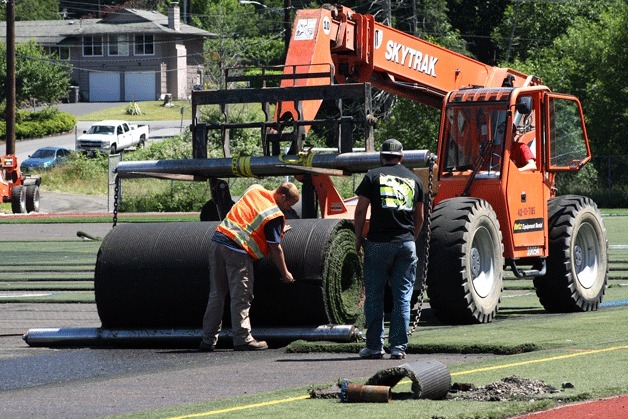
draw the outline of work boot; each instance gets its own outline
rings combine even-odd
[[[201,341],[201,342],[198,349],[201,352],[213,352],[214,350],[214,346],[203,341]]]
[[[234,346],[234,350],[237,351],[255,351],[264,350],[268,349],[268,345],[265,341],[261,341],[251,340],[253,341],[240,345],[238,345]]]

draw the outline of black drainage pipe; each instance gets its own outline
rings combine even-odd
[[[407,376],[412,382],[412,389],[413,397],[417,399],[430,399],[437,400],[445,398],[451,387],[451,376],[446,366],[438,361],[434,360],[425,360],[416,362],[404,364],[396,367],[379,371],[364,384],[369,385],[378,385],[394,387],[400,381]]]

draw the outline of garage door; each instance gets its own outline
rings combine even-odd
[[[119,102],[121,98],[120,89],[120,73],[90,73],[89,80],[89,98],[90,102]]]
[[[155,76],[155,72],[127,72],[125,75],[125,101],[134,101],[156,100],[157,96],[156,93]]]

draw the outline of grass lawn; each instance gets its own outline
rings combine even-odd
[[[141,110],[141,115],[131,115],[127,113],[128,104],[121,105],[113,107],[100,111],[82,115],[78,119],[82,121],[97,121],[109,119],[121,119],[129,121],[154,121],[177,120],[181,119],[183,109],[183,119],[189,120],[192,118],[190,101],[172,101],[173,106],[169,107],[163,106],[163,101],[144,101],[140,102],[136,102],[137,107]]]

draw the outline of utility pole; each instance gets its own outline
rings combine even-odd
[[[291,0],[284,0],[284,33],[285,53],[287,54],[291,37],[292,25],[291,17],[291,13],[292,7]]]
[[[6,154],[15,154],[15,130],[16,108],[16,62],[15,39],[15,0],[7,0],[6,9],[6,42],[7,52],[6,85],[6,106],[5,111],[6,133]]]

